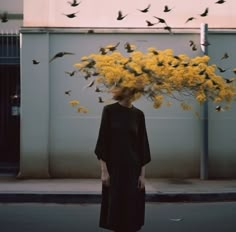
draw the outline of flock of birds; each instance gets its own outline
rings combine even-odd
[[[158,24],[162,24],[164,25],[163,29],[168,31],[172,35],[172,30],[171,26],[169,26],[164,18],[157,17],[156,15],[152,17],[159,21],[155,22],[152,22],[146,19],[146,23],[148,27],[152,27]],[[55,54],[49,61],[50,63],[59,58],[69,55],[76,55],[72,52],[62,51]],[[100,48],[99,52],[103,55],[107,54],[107,51],[115,51],[121,42],[107,48],[103,47]],[[123,13],[122,10],[119,10],[116,17],[116,20],[120,21],[125,19],[129,15]],[[2,23],[8,22],[8,14],[9,13],[5,12],[0,15],[0,19]],[[74,0],[67,3],[73,8],[78,7],[81,3],[81,1]],[[134,51],[133,47],[127,42],[124,46],[126,52],[130,53]],[[193,52],[197,50],[197,46],[193,40],[189,40],[189,45]],[[142,9],[136,9],[140,12],[144,14],[148,13],[151,7],[151,3],[148,6]],[[68,14],[64,14],[67,18],[72,19],[77,16],[78,11],[74,11],[73,13]],[[202,17],[206,17],[209,12],[209,7],[206,7],[204,11],[198,16]],[[166,13],[170,12],[175,8],[165,5],[163,11]],[[72,77],[79,71],[74,70],[70,72],[67,71],[64,73]],[[229,68],[225,69],[218,66],[217,67],[220,73],[223,73],[231,69]],[[220,59],[221,60],[229,59],[229,55],[226,51]],[[196,16],[192,16],[186,19],[185,23],[189,23],[191,21],[196,19]],[[33,65],[39,65],[40,61],[33,59],[32,61]],[[223,4],[227,1],[223,0],[219,0],[214,3],[217,4]],[[92,80],[86,87],[92,87],[96,81]],[[226,83],[230,83],[236,79],[234,78],[230,79],[225,79]],[[221,106],[217,106],[215,111],[223,111],[223,108]],[[208,46],[211,44],[206,40],[201,46]],[[64,93],[70,97],[72,91],[68,90]],[[104,101],[102,97],[98,97],[98,102],[103,103]],[[90,75],[89,73],[88,76],[85,76],[85,79],[89,79]],[[236,75],[236,67],[232,70]],[[95,92],[100,92],[97,86]]]

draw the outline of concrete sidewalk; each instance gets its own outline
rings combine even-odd
[[[21,179],[11,176],[0,176],[0,202],[4,203],[9,202],[39,202],[50,203],[48,202],[57,203],[99,203],[101,199],[101,181],[97,179]],[[146,202],[183,202],[188,201],[193,202],[216,201],[236,201],[236,180],[205,180],[205,181],[197,179],[146,179]]]

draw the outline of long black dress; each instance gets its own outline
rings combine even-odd
[[[97,142],[95,150],[98,159],[105,161],[107,166],[110,177],[110,185],[108,186],[102,185],[102,198],[100,216],[99,226],[103,228],[115,231],[137,231],[144,225],[145,211],[145,188],[143,189],[138,188],[138,180],[141,171],[141,167],[151,161],[150,151],[149,146],[145,123],[145,118],[142,111],[133,106],[130,108],[123,106],[117,102],[106,106],[105,106],[103,110],[100,128]]]

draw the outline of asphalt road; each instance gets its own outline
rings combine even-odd
[[[0,232],[50,232],[102,232],[109,231],[98,228],[98,221],[100,208],[100,204],[36,204],[32,203],[22,204],[0,204]],[[236,202],[220,202],[218,203],[146,203],[146,216],[145,225],[141,231],[144,232],[200,232],[236,232]]]

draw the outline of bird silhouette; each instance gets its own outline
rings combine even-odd
[[[40,63],[40,62],[34,59],[33,58],[32,62],[35,66],[36,65]]]
[[[199,15],[202,17],[206,17],[207,16],[209,12],[209,8],[207,7],[203,13]]]
[[[99,51],[101,54],[102,55],[106,55],[108,51],[105,47],[101,47],[99,50]]]
[[[172,28],[170,26],[166,25],[164,28],[164,30],[167,30],[171,35],[172,33]]]
[[[210,45],[210,43],[206,40],[200,45],[205,46],[206,46],[206,47]]]
[[[229,56],[227,52],[225,53],[224,54],[221,58],[221,60],[229,58]]]
[[[235,78],[230,79],[226,78],[225,79],[226,83],[229,84],[233,82],[234,80],[235,82]]]
[[[153,17],[157,19],[158,19],[159,23],[163,23],[166,24],[166,23],[165,19],[154,16]]]
[[[148,27],[156,25],[158,23],[153,23],[147,20],[146,19],[147,26],[150,26]]]
[[[79,12],[74,12],[76,13],[67,14],[63,14],[69,18],[75,18],[77,13]]]
[[[194,45],[195,44],[193,40],[189,40],[189,45],[190,47]]]
[[[170,12],[173,8],[169,8],[167,4],[166,6],[165,4],[163,12],[168,13],[166,12]]]
[[[6,12],[2,12],[4,13],[0,15],[1,22],[4,23],[8,22],[8,13]]]
[[[190,17],[184,22],[187,23],[197,18],[194,17]]]
[[[60,58],[66,55],[74,55],[74,53],[68,52],[59,52],[53,56],[50,60],[49,62],[51,63],[52,61],[58,58]]]
[[[219,105],[215,107],[215,111],[220,112],[220,111],[224,111],[224,108],[223,110],[222,106]]]
[[[150,7],[151,7],[151,4],[149,4],[146,8],[141,10],[139,8],[138,10],[143,13],[147,13],[148,12]]]
[[[225,0],[218,0],[218,1],[214,3],[218,4],[222,4],[226,2]]]
[[[106,46],[106,49],[112,52],[116,50],[120,43],[119,41],[116,45],[110,45]]]
[[[66,93],[64,94],[71,96],[71,94],[69,94],[73,91],[69,90],[64,92]]]
[[[74,7],[78,6],[81,2],[76,1],[78,0],[74,0],[71,2],[68,1],[68,4],[70,4],[70,6]]]
[[[64,72],[70,76],[74,76],[76,72],[75,70],[71,72],[66,71]]]
[[[124,46],[124,47],[128,53],[130,53],[134,51],[134,48],[132,48],[131,44],[127,42]]]
[[[217,69],[222,73],[227,71],[229,69],[220,68],[222,67],[217,66]]]
[[[118,20],[122,20],[129,14],[123,15],[122,11],[118,11],[117,21]]]
[[[195,43],[191,48],[192,48],[192,51],[196,51],[197,49],[197,47]]]
[[[98,98],[98,102],[100,103],[104,103],[104,101],[100,95]]]

